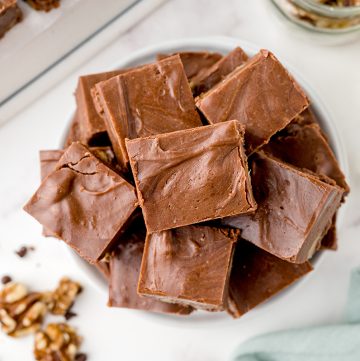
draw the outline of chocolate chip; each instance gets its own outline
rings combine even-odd
[[[19,250],[15,252],[18,256],[22,258],[26,256],[28,252],[29,251],[33,251],[36,249],[32,246],[22,246]]]
[[[15,252],[18,256],[22,258],[25,257],[28,251],[27,247],[23,246],[19,249],[19,250]]]
[[[66,320],[69,320],[74,317],[77,316],[77,313],[73,312],[70,310],[68,310],[65,314],[64,316]]]
[[[87,355],[83,353],[78,353],[75,357],[75,361],[86,361],[87,359]]]
[[[12,281],[12,278],[10,276],[6,275],[4,275],[1,279],[2,284],[4,285]]]

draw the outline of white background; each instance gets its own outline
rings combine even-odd
[[[62,82],[44,94],[34,103],[0,128],[0,275],[9,274],[15,279],[27,283],[34,291],[53,288],[61,276],[68,275],[81,282],[86,289],[76,302],[74,310],[80,315],[71,321],[84,337],[83,349],[93,361],[141,360],[218,361],[228,359],[235,346],[251,336],[272,330],[334,322],[341,319],[347,291],[349,273],[352,267],[360,264],[360,203],[360,143],[359,139],[360,103],[360,32],[357,41],[335,45],[333,41],[291,26],[275,12],[268,0],[242,0],[212,1],[174,0],[166,3],[146,19],[107,47],[99,43],[100,52]],[[36,188],[39,182],[38,150],[57,148],[74,106],[73,93],[77,78],[81,74],[107,69],[130,52],[161,41],[179,38],[209,35],[226,35],[241,38],[269,49],[295,67],[320,95],[332,113],[345,143],[350,167],[352,192],[347,204],[345,220],[339,232],[340,248],[337,253],[327,252],[315,270],[304,282],[270,303],[238,320],[213,321],[196,323],[150,316],[140,312],[106,308],[106,295],[98,293],[72,261],[63,243],[41,237],[41,227],[20,209]],[[32,337],[15,341],[0,334],[0,361],[21,361],[32,360]],[[33,244],[37,250],[22,260],[13,253],[22,244]]]

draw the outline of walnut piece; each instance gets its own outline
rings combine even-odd
[[[330,6],[337,7],[344,7],[359,6],[360,4],[360,0],[317,0],[319,3]]]
[[[74,361],[75,359],[82,340],[73,328],[67,324],[63,323],[49,323],[44,330],[39,331],[35,334],[34,351],[35,359],[41,361]]]
[[[337,29],[347,29],[356,26],[360,24],[360,16],[346,17],[340,17],[330,16],[313,11],[301,6],[296,1],[292,0],[274,0],[276,4],[278,4],[279,8],[284,9],[285,13],[294,21],[301,24],[311,28],[330,29],[336,30]],[[316,0],[319,2],[324,4],[324,0]],[[359,0],[354,0],[359,4]],[[356,3],[353,4],[356,6]]]
[[[25,286],[19,283],[11,283],[6,284],[0,294],[0,321],[3,331],[10,336],[15,337],[20,337],[37,331],[41,326],[44,317],[47,311],[47,306],[42,298],[42,294],[33,292],[29,294]]]
[[[26,287],[22,283],[8,282],[0,292],[0,323],[4,332],[8,335],[14,337],[19,337],[34,333],[40,329],[44,318],[47,312],[57,315],[68,315],[69,311],[81,289],[79,284],[67,278],[63,278],[54,292],[33,292],[29,293]]]
[[[65,277],[60,280],[60,282],[58,286],[51,296],[52,300],[52,304],[49,307],[52,314],[59,315],[65,315],[69,310],[72,306],[74,302],[77,295],[81,292],[82,288],[80,284],[71,280]]]
[[[17,301],[21,299],[26,296],[28,292],[27,288],[23,285],[19,283],[15,283],[11,282],[7,283],[0,293],[0,303],[12,303]]]
[[[60,5],[60,0],[25,0],[32,8],[38,11],[43,11],[47,12],[51,11],[51,10],[59,7]]]

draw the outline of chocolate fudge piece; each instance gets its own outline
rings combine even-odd
[[[79,121],[78,110],[76,110],[71,121],[70,126],[65,139],[64,145],[64,149],[65,149],[72,144],[71,143],[78,141],[81,141],[81,137],[80,126]]]
[[[65,150],[42,150],[39,154],[40,156],[41,180],[44,180],[46,176],[50,174],[56,167],[57,162],[59,161],[63,154],[64,154]],[[112,169],[119,173],[119,168],[114,154],[111,147],[90,147],[89,149],[93,155],[94,155]]]
[[[273,137],[268,144],[264,146],[263,150],[284,161],[300,168],[308,169],[320,175],[324,175],[332,179],[341,187],[345,190],[344,196],[349,192],[349,187],[333,152],[328,143],[326,137],[317,123],[316,118],[312,111],[308,108],[296,118],[282,131]],[[321,247],[325,249],[337,250],[336,221],[335,216],[331,227],[321,242]]]
[[[297,167],[301,168],[305,168],[320,175],[324,175],[334,180],[336,184],[345,190],[345,194],[349,192],[349,187],[346,182],[345,177],[341,170],[334,154],[327,141],[322,134],[320,127],[316,124],[302,125],[292,124],[283,131],[275,136],[264,148],[265,151],[280,159]]]
[[[53,172],[59,160],[62,156],[64,152],[63,150],[44,150],[39,152],[40,160],[40,167],[41,181],[42,181],[52,172]],[[57,235],[44,227],[43,230],[42,234],[46,237],[57,237]]]
[[[40,168],[41,180],[43,181],[50,173],[54,171],[58,162],[63,155],[64,154],[64,150],[43,150],[39,152],[40,164]]]
[[[41,179],[42,181],[55,169],[58,162],[64,153],[64,150],[44,150],[40,152],[40,157]],[[94,155],[105,163],[114,170],[118,170],[116,161],[115,156],[110,147],[98,147],[94,148],[91,148],[91,151]],[[100,261],[95,264],[95,266],[101,273],[107,281],[109,278],[109,267],[108,262]],[[44,227],[42,232],[43,236],[48,237],[53,237],[58,238],[56,234],[49,230]]]
[[[167,54],[158,54],[157,57],[158,60],[162,60],[171,56],[179,55],[184,67],[185,73],[190,82],[192,78],[197,75],[202,71],[210,67],[222,58],[222,55],[218,53],[204,52],[179,52],[181,53]]]
[[[302,126],[314,124],[318,124],[317,118],[311,109],[311,105],[310,107],[304,110],[303,112],[296,116],[293,120],[284,130],[288,129],[286,128],[291,128],[291,125],[294,124],[300,125]]]
[[[336,220],[336,213],[332,221],[330,228],[326,234],[323,238],[321,242],[321,249],[331,250],[335,251],[338,247],[337,239]]]
[[[22,20],[22,14],[21,10],[18,6],[17,4],[17,0],[0,0],[0,39],[4,36],[7,31],[8,31],[19,22]]]
[[[237,47],[227,55],[214,64],[209,68],[205,69],[192,78],[190,85],[193,91],[193,95],[198,95],[209,90],[223,79],[227,75],[233,71],[239,66],[243,65],[248,59],[248,57],[244,51],[241,48]]]
[[[96,84],[96,88],[104,110],[107,128],[115,153],[120,163],[125,169],[128,165],[128,158],[125,146],[125,138],[131,139],[196,127],[202,125],[200,118],[195,108],[194,100],[179,56],[173,56],[160,61],[117,76],[107,81]]]
[[[94,265],[96,268],[102,275],[105,279],[105,280],[109,282],[110,276],[110,267],[108,262],[103,261],[99,261]]]
[[[115,76],[126,72],[126,70],[117,70],[114,71],[92,74],[79,77],[77,88],[75,93],[78,110],[78,120],[80,128],[79,130],[81,138],[79,140],[88,145],[107,145],[108,139],[105,123],[95,106],[92,94],[92,89],[96,83],[107,80]]]
[[[243,147],[243,126],[235,120],[228,122],[144,138],[140,138],[133,140],[127,140],[126,144],[138,194],[140,205],[142,209],[148,232],[155,232],[237,214],[252,212],[257,208],[252,195],[251,182],[248,175],[247,160]]]
[[[41,150],[40,153],[41,179],[43,181],[50,173],[54,171],[58,162],[64,153],[64,150]],[[91,152],[101,160],[109,166],[114,161],[115,157],[110,147],[106,147],[100,148],[92,148]],[[101,261],[95,264],[96,268],[103,274],[107,280],[109,276],[109,268],[108,263]],[[46,237],[57,237],[56,234],[44,228],[43,231],[43,235]]]
[[[196,101],[196,105],[211,124],[222,122],[231,119],[238,119],[246,126],[245,143],[247,150],[250,154],[269,141],[270,137],[290,123],[292,119],[308,107],[309,101],[300,87],[271,52],[262,49],[258,54],[251,59],[243,66],[235,70],[208,92],[200,96]]]
[[[241,240],[236,245],[229,284],[229,291],[228,306],[227,310],[234,318],[238,318],[256,306],[270,298],[308,273],[313,269],[310,263],[306,262],[302,264],[294,264],[280,259],[264,251],[248,242]]]
[[[42,182],[52,171],[54,171],[58,162],[64,153],[64,150],[43,150],[39,152],[40,158],[40,162],[41,178]],[[115,157],[114,153],[110,147],[94,147],[90,149],[93,154],[111,168],[119,173],[121,173]],[[44,228],[43,231],[43,235],[47,237],[57,237],[54,233]]]
[[[223,309],[228,287],[228,279],[231,267],[234,245],[238,237],[238,233],[223,229],[206,226],[188,226],[148,235],[146,239],[144,253],[141,268],[138,289],[139,294],[168,302],[173,302],[213,311],[218,311]]]
[[[138,204],[134,187],[131,185],[92,154],[89,149],[79,143],[72,143],[58,162],[54,171],[47,176],[41,184],[39,188],[23,209],[35,218],[45,227],[70,245],[82,257],[91,263],[95,263],[100,260],[116,238],[123,232],[127,225]]]
[[[94,84],[91,89],[90,91],[93,102],[95,109],[99,116],[103,119],[105,125],[105,113],[104,109],[96,84]],[[130,68],[122,69],[118,71],[117,70],[114,76],[118,75],[123,74],[130,71],[142,68],[142,67],[146,65],[139,65],[141,66]],[[102,80],[103,81],[111,79],[111,77],[106,79]]]
[[[38,11],[43,11],[48,12],[59,7],[60,5],[60,0],[25,0],[32,8]]]
[[[112,307],[120,307],[144,310],[155,312],[174,313],[182,315],[188,315],[193,309],[186,306],[166,303],[161,301],[146,297],[139,296],[137,292],[137,288],[140,271],[141,262],[143,254],[146,234],[146,228],[141,218],[134,221],[128,230],[118,241],[118,244],[111,254],[110,259],[109,297],[108,305]]]
[[[302,263],[308,260],[319,247],[321,240],[330,227],[334,215],[340,204],[344,190],[336,185],[327,184],[311,173],[303,172],[264,153],[255,154],[251,169],[254,196],[258,204],[256,212],[251,215],[241,215],[224,219],[223,224],[241,229],[243,238],[274,255],[290,262]]]

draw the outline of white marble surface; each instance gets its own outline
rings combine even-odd
[[[140,360],[219,361],[228,359],[231,352],[238,343],[254,335],[271,330],[333,322],[341,318],[347,290],[349,270],[360,263],[360,216],[359,212],[360,192],[360,145],[358,131],[360,108],[360,73],[359,69],[360,41],[331,47],[327,41],[288,26],[274,12],[267,0],[237,1],[174,0],[168,2],[140,24],[113,43],[8,123],[0,128],[1,167],[0,208],[0,275],[6,273],[36,289],[52,288],[63,274],[69,275],[84,284],[85,290],[75,305],[75,310],[80,315],[71,321],[84,337],[83,349],[94,361]],[[160,41],[178,38],[205,35],[229,35],[253,42],[270,49],[296,67],[327,103],[341,131],[350,163],[352,193],[347,202],[345,221],[339,232],[340,244],[339,252],[326,252],[314,273],[297,287],[270,304],[235,321],[190,323],[177,321],[169,322],[134,311],[111,309],[106,308],[106,297],[92,288],[85,275],[76,267],[62,243],[41,237],[41,227],[20,209],[39,183],[37,150],[57,147],[74,105],[73,92],[78,74],[110,68],[113,63],[129,52]],[[0,333],[0,361],[23,361],[32,359],[32,338],[13,341]],[[33,244],[37,250],[24,259],[19,259],[13,252],[22,244]]]

